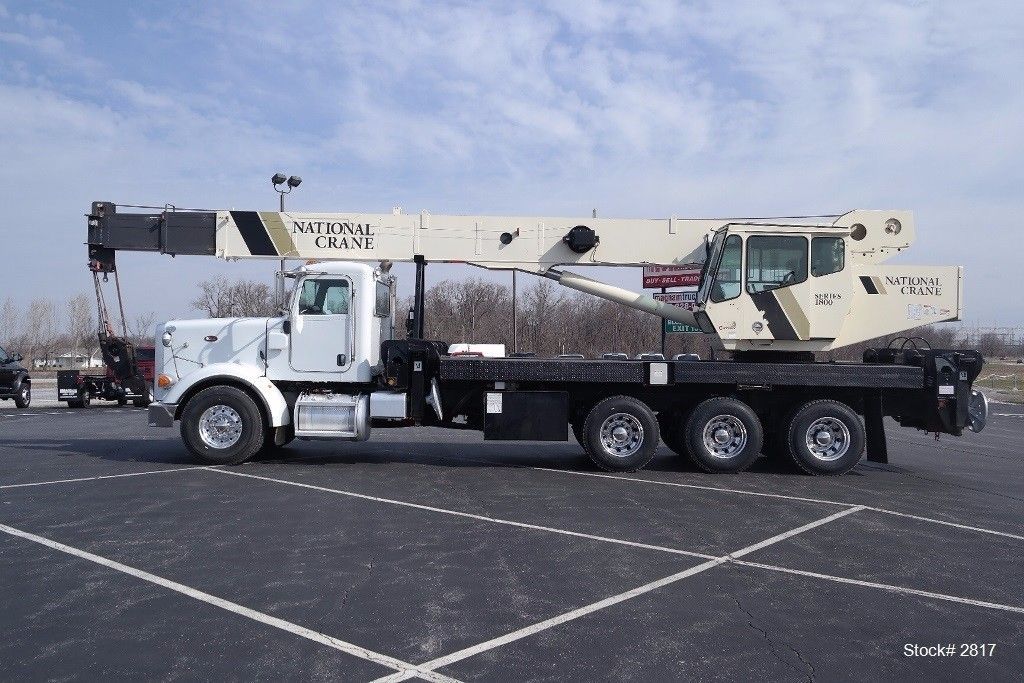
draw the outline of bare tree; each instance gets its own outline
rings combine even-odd
[[[151,311],[136,315],[134,321],[128,324],[130,340],[137,345],[149,345],[153,343],[154,339],[154,327],[156,320],[156,314]]]
[[[92,353],[97,344],[97,336],[95,320],[93,313],[93,303],[87,295],[81,293],[68,299],[66,306],[66,317],[65,337],[70,351],[77,355],[81,352],[88,356]]]
[[[34,360],[48,357],[55,349],[55,344],[57,340],[57,324],[55,307],[51,299],[37,298],[31,301],[25,315],[24,326],[25,334],[23,342],[27,356]]]
[[[13,344],[14,340],[21,334],[21,313],[17,305],[10,297],[6,297],[0,305],[0,338],[6,343]]]
[[[238,317],[269,317],[277,314],[277,307],[273,297],[271,287],[265,283],[247,280],[237,280],[230,288],[232,303],[232,315]]]
[[[233,282],[222,276],[199,282],[200,295],[191,302],[192,309],[206,313],[210,317],[262,317],[274,315],[276,310],[270,286],[264,283],[247,280],[238,280]]]

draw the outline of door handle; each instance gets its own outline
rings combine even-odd
[[[345,354],[338,354],[337,357],[337,365],[339,366],[343,366],[346,364],[347,360],[347,355]]]

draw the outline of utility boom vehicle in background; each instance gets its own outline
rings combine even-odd
[[[984,428],[988,403],[971,385],[983,366],[979,352],[930,348],[918,339],[867,352],[859,363],[816,363],[812,354],[932,322],[960,319],[963,271],[957,267],[883,266],[884,261],[912,245],[913,216],[903,211],[860,211],[799,219],[639,220],[385,214],[337,214],[163,210],[157,213],[120,213],[114,204],[97,202],[88,216],[90,260],[113,273],[118,249],[216,255],[222,258],[290,258],[319,260],[278,275],[283,311],[273,318],[170,320],[157,328],[155,403],[150,406],[150,425],[168,427],[179,421],[185,447],[202,463],[233,464],[296,438],[364,440],[374,428],[426,425],[482,431],[485,439],[566,441],[570,429],[594,463],[607,470],[632,471],[650,462],[660,441],[709,472],[734,472],[749,466],[762,450],[785,451],[802,470],[819,475],[849,471],[867,450],[869,460],[887,461],[883,419],[889,415],[905,426],[954,435]],[[425,271],[428,261],[461,262],[493,269],[519,269],[554,279],[561,285],[699,327],[730,360],[595,359],[506,357],[488,344],[475,356],[450,352],[447,341],[423,340]],[[573,265],[631,265],[688,263],[704,261],[694,312],[561,269]],[[395,339],[395,282],[389,270],[397,259],[416,262],[416,289],[408,339]],[[286,280],[295,282],[285,300]]]

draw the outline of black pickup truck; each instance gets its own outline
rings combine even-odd
[[[31,381],[28,371],[21,364],[22,356],[18,354],[9,354],[0,346],[0,400],[13,399],[17,408],[28,408],[31,402]]]

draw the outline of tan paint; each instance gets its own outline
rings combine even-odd
[[[298,256],[293,239],[287,227],[282,219],[282,214],[275,212],[258,212],[280,257],[293,256]]]

